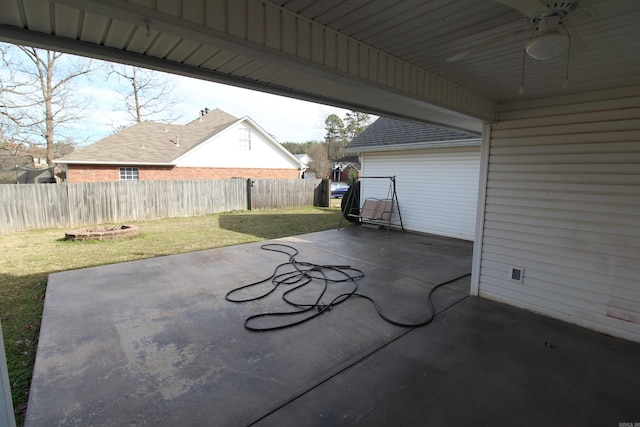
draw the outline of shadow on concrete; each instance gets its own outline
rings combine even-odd
[[[242,327],[248,316],[282,309],[280,290],[260,301],[233,304],[223,298],[231,289],[268,277],[277,265],[288,260],[286,255],[261,250],[262,242],[59,273],[50,276],[26,425],[178,425],[271,426],[294,425],[336,426],[443,425],[609,425],[638,420],[640,344],[608,337],[579,327],[486,300],[470,297],[468,276],[436,291],[433,301],[437,315],[430,325],[419,328],[400,327],[383,321],[366,299],[353,299],[299,326],[270,332],[251,332]],[[459,240],[395,232],[386,239],[386,231],[351,227],[273,240],[299,249],[299,260],[325,265],[349,265],[366,273],[359,283],[360,291],[376,299],[389,317],[406,321],[423,319],[428,310],[425,299],[434,285],[470,272],[472,243]],[[228,226],[244,228],[242,221]]]

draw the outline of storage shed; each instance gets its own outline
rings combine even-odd
[[[470,240],[474,239],[480,162],[481,137],[475,134],[459,132],[423,124],[381,117],[345,147],[344,152],[358,152],[362,166],[361,199],[372,198],[388,198],[390,183],[388,179],[365,179],[376,176],[395,176],[398,199],[404,227],[408,230]]]

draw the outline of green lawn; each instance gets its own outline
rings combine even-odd
[[[340,210],[335,208],[309,208],[237,212],[196,217],[176,218],[134,223],[140,230],[139,236],[135,238],[110,241],[73,242],[64,240],[65,229],[54,229],[23,232],[0,236],[0,314],[13,400],[18,425],[23,423],[35,357],[48,275],[54,272],[201,250],[278,238],[337,228],[340,218]]]

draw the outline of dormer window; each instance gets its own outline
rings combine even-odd
[[[239,150],[242,151],[251,151],[251,129],[248,127],[240,127],[239,130]]]

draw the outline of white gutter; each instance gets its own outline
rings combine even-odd
[[[133,166],[176,166],[172,163],[164,163],[142,162],[132,162],[128,161],[118,162],[108,161],[110,162],[100,161],[62,161],[54,160],[53,162],[57,164],[76,165],[111,165],[120,166],[124,165]]]
[[[353,153],[376,152],[391,151],[438,148],[450,148],[459,147],[480,146],[482,141],[480,137],[477,139],[463,140],[445,141],[430,143],[426,143],[422,142],[420,143],[380,145],[367,147],[357,147],[350,149],[344,148],[339,151],[345,153]]]

